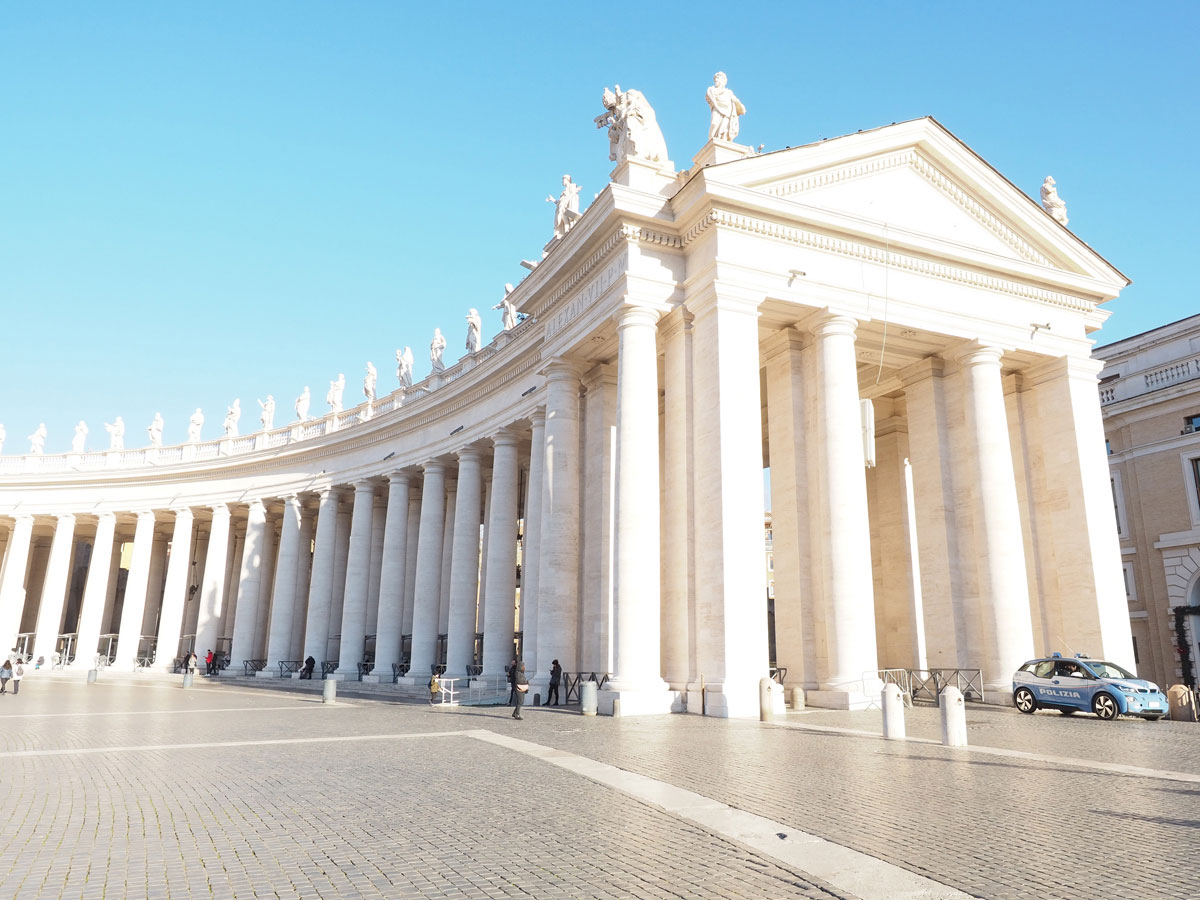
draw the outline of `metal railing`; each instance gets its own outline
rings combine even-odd
[[[889,668],[870,673],[886,684],[896,684],[902,692],[914,700],[922,699],[937,702],[942,691],[948,686],[953,686],[962,692],[964,699],[986,702],[983,686],[982,671],[978,669],[958,668],[907,669],[901,668]]]
[[[243,661],[244,676],[250,676],[257,672],[265,669],[267,665],[268,660],[264,659],[251,659]]]
[[[398,682],[399,677],[403,677],[407,675],[410,667],[408,662],[392,663],[392,683],[394,684]]]
[[[483,670],[482,665],[468,665],[466,668],[466,674],[468,677],[475,678],[481,675]]]
[[[775,666],[769,668],[769,676],[772,680],[781,685],[785,684],[788,671],[788,667]]]
[[[359,682],[363,681],[364,677],[372,672],[374,668],[374,661],[365,661],[357,663],[357,678]]]
[[[299,660],[281,660],[278,664],[280,678],[290,677],[292,673],[299,673],[303,665],[303,661]]]
[[[338,669],[339,665],[339,660],[334,660],[332,661],[323,661],[321,664],[321,676],[323,680]]]
[[[610,673],[597,673],[593,672],[587,673],[575,673],[563,672],[562,678],[565,689],[565,695],[564,704],[580,703],[580,686],[587,681],[598,683],[598,689],[602,689],[608,682],[610,678]]]

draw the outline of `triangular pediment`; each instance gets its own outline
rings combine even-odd
[[[850,217],[897,235],[916,235],[1025,264],[1036,265],[1124,285],[1127,279],[937,122],[926,118],[813,144],[754,156],[706,169],[706,176],[784,200]]]

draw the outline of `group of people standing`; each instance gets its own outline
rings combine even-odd
[[[0,668],[0,694],[8,693],[8,686],[11,680],[13,695],[18,694],[20,685],[25,673],[23,658],[18,658],[15,664],[9,659],[5,659]]]
[[[519,720],[523,718],[521,713],[529,686],[523,662],[513,659],[508,671],[508,678],[510,685],[510,703],[513,707],[512,718]],[[561,705],[559,690],[562,674],[562,670],[559,662],[556,658],[552,663],[546,705]]]

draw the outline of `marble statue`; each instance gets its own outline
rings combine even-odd
[[[481,336],[481,332],[482,324],[480,315],[476,309],[471,308],[466,318],[468,324],[468,328],[466,342],[466,348],[469,353],[475,353],[479,351],[482,345]]]
[[[505,297],[496,305],[491,308],[502,312],[503,331],[511,331],[517,324],[517,317],[515,305],[509,299],[509,295],[513,292],[514,288],[511,283],[505,283]]]
[[[89,430],[85,422],[81,419],[75,427],[72,442],[72,452],[77,453],[81,453],[85,452],[87,438]]]
[[[652,161],[665,162],[668,158],[664,137],[657,123],[654,111],[642,93],[633,89],[622,92],[618,83],[613,91],[606,87],[602,95],[602,103],[606,111],[593,119],[598,129],[608,127],[610,146],[610,160],[618,162],[630,157]]]
[[[406,346],[401,352],[400,348],[396,350],[396,360],[397,364],[396,375],[401,388],[411,388],[413,383],[413,375],[414,357],[410,347]]]
[[[555,208],[553,234],[556,239],[563,237],[580,217],[579,205],[579,195],[581,188],[580,184],[573,183],[569,174],[563,174],[562,179],[563,190],[557,200],[552,196],[546,196],[546,202],[555,203]]]
[[[269,394],[266,401],[258,400],[261,409],[260,422],[264,431],[270,431],[273,427],[273,421],[276,407],[276,403],[272,395]]]
[[[714,84],[706,90],[706,99],[711,111],[710,127],[708,138],[733,142],[739,134],[739,116],[745,114],[746,110],[741,102],[727,86],[727,75],[719,70],[714,76]]]
[[[188,433],[188,443],[194,443],[199,442],[201,438],[201,432],[204,421],[204,417],[201,408],[197,408],[189,419]]]
[[[240,398],[234,400],[232,405],[227,408],[227,412],[223,423],[224,437],[229,438],[238,436],[238,425],[241,415]]]
[[[364,379],[363,390],[364,395],[369,403],[373,403],[376,398],[377,379],[378,377],[376,368],[369,360],[366,365],[366,375]]]
[[[104,427],[110,436],[110,450],[117,451],[124,450],[124,442],[125,428],[122,417],[118,416],[112,424],[105,423]]]
[[[443,361],[443,353],[446,347],[446,342],[439,328],[435,328],[435,334],[431,343],[430,350],[430,359],[433,373],[440,372],[445,369],[445,365]]]
[[[294,406],[298,421],[307,421],[309,417],[309,412],[311,404],[311,394],[310,389],[307,385],[301,394],[297,399]]]
[[[31,444],[30,449],[30,453],[36,455],[42,455],[44,452],[45,441],[48,433],[44,423],[40,423],[34,433],[29,436]]]
[[[162,446],[162,439],[164,424],[164,420],[160,413],[156,412],[151,424],[147,427],[151,447],[158,448]]]
[[[1065,226],[1069,223],[1065,202],[1058,196],[1055,179],[1048,175],[1040,189],[1041,203],[1042,207],[1057,221]]]
[[[326,402],[329,407],[331,412],[338,413],[342,411],[343,407],[343,398],[345,386],[345,377],[343,373],[339,373],[338,379],[330,382],[330,387],[327,393]]]

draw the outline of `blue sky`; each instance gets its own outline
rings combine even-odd
[[[318,411],[330,378],[347,373],[347,402],[357,402],[366,360],[379,367],[381,392],[394,388],[394,350],[409,343],[424,375],[433,327],[446,331],[451,359],[461,354],[468,307],[485,314],[485,341],[500,325],[492,306],[549,237],[553,208],[542,200],[569,171],[589,200],[608,180],[607,138],[592,124],[604,85],[640,88],[654,105],[673,160],[682,169],[707,138],[704,90],[719,67],[748,108],[740,139],[772,150],[931,113],[1031,196],[1047,173],[1055,175],[1076,233],[1132,278],[1100,340],[1115,340],[1200,310],[1190,275],[1197,239],[1197,4],[1035,3],[826,3],[643,5],[474,4],[409,6],[395,2],[210,2],[7,4],[0,12],[0,339],[0,420],[9,432],[5,452],[25,452],[27,434],[45,420],[48,452],[66,451],[77,419],[89,422],[91,449],[107,446],[103,422],[124,416],[129,446],[139,446],[156,410],[166,418],[165,442],[183,441],[189,412],[203,406],[211,438],[232,398],[242,398],[244,432],[257,423],[256,399],[274,393],[285,422],[295,396],[309,384]]]

